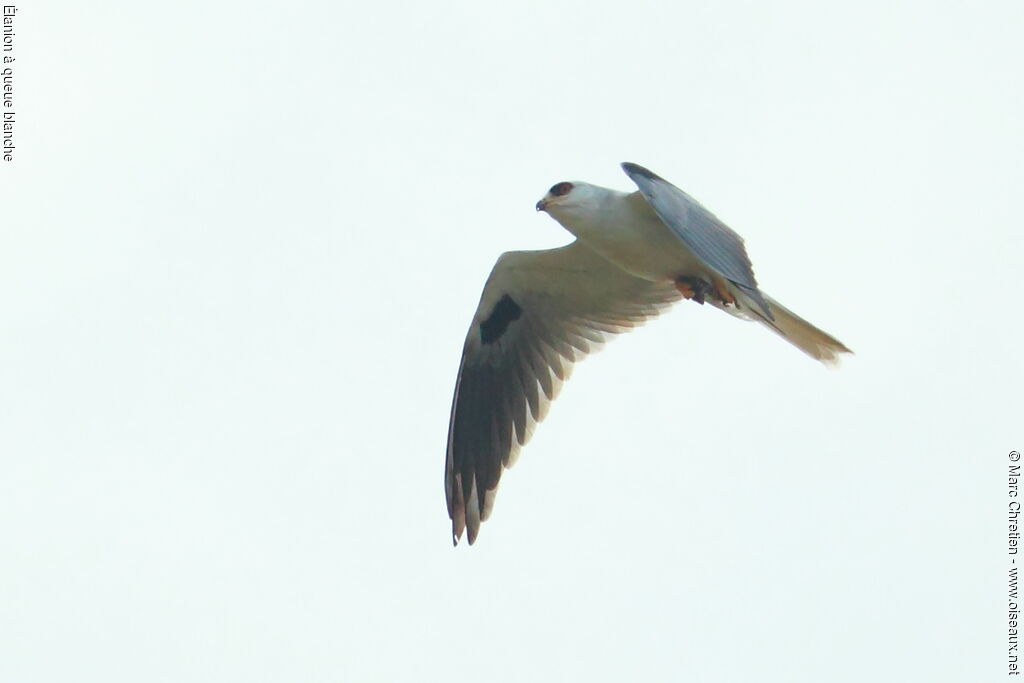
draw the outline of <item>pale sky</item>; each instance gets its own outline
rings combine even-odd
[[[14,47],[15,161],[0,164],[0,677],[4,682],[551,681],[975,681],[1007,678],[1006,453],[1021,448],[1021,349],[1024,7],[1020,2],[414,3],[62,2],[19,2]],[[504,475],[492,515],[475,545],[452,548],[442,482],[447,424],[462,342],[488,272],[501,251],[564,245],[571,237],[533,204],[557,181],[581,179],[627,191],[619,161],[639,162],[686,190],[743,235],[763,289],[858,352],[837,371],[825,370],[762,328],[687,302],[580,364],[516,466]]]

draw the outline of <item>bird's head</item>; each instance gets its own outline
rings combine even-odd
[[[546,212],[562,224],[600,211],[603,203],[606,199],[607,190],[590,184],[578,181],[563,181],[552,186],[545,196],[536,205],[536,210]]]

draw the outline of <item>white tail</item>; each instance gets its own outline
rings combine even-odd
[[[854,353],[841,342],[797,315],[770,297],[764,295],[765,300],[769,303],[774,318],[774,322],[760,317],[756,319],[811,357],[827,365],[838,364],[840,353]]]

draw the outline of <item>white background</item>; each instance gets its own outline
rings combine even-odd
[[[1007,451],[1021,448],[1022,91],[1024,7],[1020,2],[654,3],[592,1],[569,3],[19,3],[15,49],[16,159],[0,169],[0,674],[2,682],[131,681],[973,681],[1006,678]],[[503,485],[476,546],[451,548],[442,481],[448,415],[461,346],[483,282],[499,252],[562,245],[570,236],[532,206],[555,181],[578,179],[630,190],[619,161],[640,162],[686,190],[744,235],[763,289],[848,344],[858,354],[830,373],[760,327],[687,303],[583,362]]]

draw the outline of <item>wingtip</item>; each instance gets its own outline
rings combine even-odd
[[[623,162],[619,165],[627,174],[631,176],[635,174],[653,179],[662,180],[659,176],[648,169],[638,164],[631,162]]]
[[[452,529],[452,537],[453,547],[457,547],[462,539],[463,535],[466,531],[469,531],[468,539],[470,546],[475,539],[475,535],[472,531],[472,528],[467,528],[464,522],[464,516],[457,520],[453,520]]]

